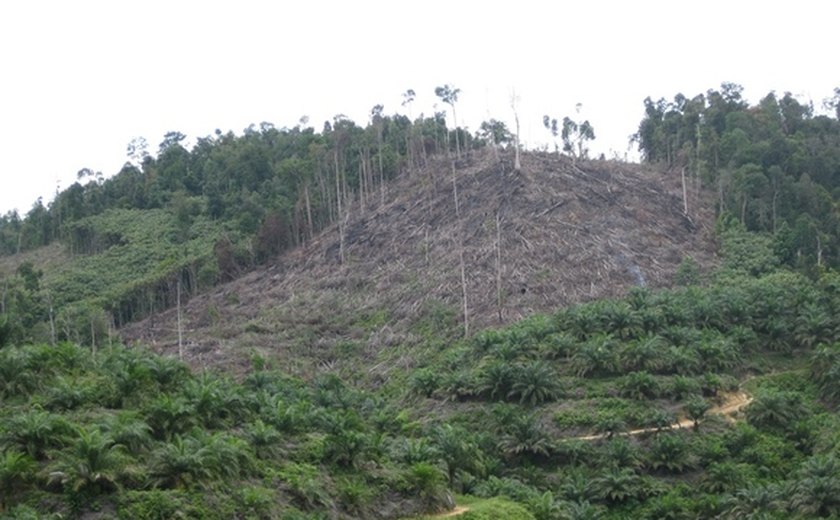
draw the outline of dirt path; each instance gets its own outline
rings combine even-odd
[[[431,515],[427,518],[433,519],[446,518],[457,516],[467,512],[470,508],[463,506],[456,506],[454,509],[446,512],[433,515]]]
[[[735,418],[731,416],[752,402],[753,398],[741,390],[739,391],[726,394],[722,404],[711,407],[706,413],[706,415],[721,415],[727,420],[731,422],[735,422]],[[654,432],[662,429],[653,427],[633,430],[614,434],[617,436],[630,436]],[[691,419],[685,418],[668,426],[672,429],[691,428],[694,424]],[[575,437],[569,438],[573,440],[593,440],[606,438],[609,434],[594,434],[591,435]]]

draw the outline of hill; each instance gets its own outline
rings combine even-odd
[[[657,287],[671,285],[675,271],[685,257],[693,257],[702,267],[714,264],[713,209],[705,198],[692,203],[691,220],[684,217],[679,179],[648,166],[605,161],[572,161],[565,157],[536,153],[524,154],[521,172],[513,172],[510,157],[485,150],[467,157],[454,169],[443,158],[403,175],[388,186],[386,204],[364,211],[358,203],[352,204],[340,230],[335,223],[301,247],[276,257],[270,264],[193,299],[183,307],[184,354],[198,364],[230,366],[254,354],[296,363],[333,365],[337,361],[333,346],[350,343],[371,359],[382,345],[413,343],[425,323],[455,329],[463,324],[463,292],[460,264],[462,250],[468,321],[473,329],[512,322],[526,316],[583,301],[621,295],[636,284]],[[127,341],[153,345],[158,351],[177,353],[177,308],[122,328],[121,335]],[[344,263],[340,258],[344,233]]]

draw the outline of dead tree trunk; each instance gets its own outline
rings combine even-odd
[[[339,235],[339,263],[344,264],[344,234],[342,206],[341,178],[339,164],[338,151],[335,149],[334,154],[335,168],[336,188],[337,220]]]
[[[521,169],[520,152],[520,122],[518,116],[518,112],[516,108],[516,96],[514,91],[511,95],[511,107],[514,113],[516,130],[514,138],[515,151],[515,155],[514,170],[518,173]]]
[[[177,308],[177,318],[178,348],[179,360],[183,361],[183,336],[182,329],[181,306],[181,288],[180,273],[179,277],[176,283],[177,289],[176,288]]]
[[[464,254],[463,227],[460,218],[460,214],[456,179],[454,173],[454,163],[452,164],[453,174],[453,194],[455,203],[456,219],[459,227],[458,238],[458,246],[461,282],[463,309],[464,337],[469,337],[469,315],[467,295]]]
[[[495,220],[496,226],[496,242],[495,246],[496,252],[496,292],[498,319],[500,323],[503,321],[502,306],[502,284],[501,261],[501,252],[500,211],[497,211]]]

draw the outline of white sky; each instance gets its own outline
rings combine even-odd
[[[449,82],[462,90],[457,107],[459,122],[474,131],[489,116],[512,124],[510,90],[518,94],[524,144],[541,147],[550,140],[541,115],[574,116],[575,103],[583,103],[581,116],[590,120],[597,135],[592,151],[623,155],[642,115],[645,96],[672,98],[679,91],[690,97],[729,80],[741,84],[753,103],[771,90],[792,92],[817,106],[840,84],[840,71],[837,67],[838,1],[759,2],[707,0],[700,2],[652,1],[554,1],[458,2],[453,0],[391,1],[360,0],[293,2],[240,0],[216,1],[21,0],[0,3],[0,213],[17,207],[24,214],[39,195],[50,201],[57,185],[66,188],[84,166],[113,176],[126,160],[125,146],[133,137],[145,136],[154,151],[166,131],[179,130],[192,138],[209,135],[217,128],[239,132],[250,124],[265,121],[292,128],[304,114],[316,129],[339,112],[364,125],[372,105],[383,103],[386,113],[402,112],[401,93],[411,87],[418,93],[411,115],[433,113],[434,87]]]

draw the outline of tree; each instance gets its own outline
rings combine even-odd
[[[699,421],[711,407],[710,403],[701,397],[697,396],[694,396],[686,402],[685,408],[688,418],[693,421],[693,427],[695,430],[699,429]]]
[[[789,500],[795,512],[808,516],[827,517],[836,517],[840,512],[840,463],[834,455],[815,455],[804,462],[796,474],[797,479],[793,487],[793,493]]]
[[[520,403],[528,403],[532,406],[555,399],[560,392],[556,374],[550,367],[539,361],[535,361],[518,367],[513,374],[514,379],[508,397],[519,397]]]
[[[460,151],[459,136],[457,120],[457,115],[455,109],[455,104],[458,100],[458,97],[461,91],[453,86],[446,83],[444,86],[439,86],[435,88],[435,95],[441,99],[445,103],[449,105],[452,108],[455,136],[456,152],[456,157],[460,159]]]
[[[4,513],[15,497],[19,497],[20,493],[24,486],[34,478],[34,474],[37,467],[34,460],[27,454],[12,449],[6,451],[0,455],[0,514]]]
[[[746,409],[746,416],[749,423],[757,427],[764,427],[785,429],[794,424],[803,414],[801,398],[792,392],[772,390],[760,393]]]
[[[80,428],[77,432],[77,437],[68,452],[63,452],[57,462],[50,466],[49,481],[59,483],[66,489],[76,492],[88,491],[94,493],[109,492],[117,489],[120,473],[126,465],[125,448],[97,429]]]
[[[551,439],[547,433],[541,428],[534,415],[520,415],[515,417],[512,423],[506,426],[498,444],[501,451],[507,454],[516,456],[523,455],[534,457],[548,457],[552,449]]]
[[[632,498],[637,497],[643,494],[641,478],[631,470],[627,468],[617,469],[608,470],[593,481],[593,485],[599,498],[608,502],[616,504],[625,502]]]
[[[577,122],[566,116],[562,122],[561,136],[564,151],[570,154],[573,159],[585,159],[588,155],[588,150],[584,145],[586,141],[590,141],[595,139],[594,128],[588,120]],[[577,104],[576,111],[579,113],[581,105]]]

